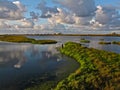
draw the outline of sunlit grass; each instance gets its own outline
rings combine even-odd
[[[39,44],[53,44],[58,42],[54,40],[37,40],[30,38],[27,37],[23,35],[0,35],[0,41],[12,42],[17,43],[26,43]]]
[[[100,41],[99,44],[111,44],[111,42],[104,41]]]
[[[120,41],[113,41],[112,44],[115,44],[120,45]]]
[[[90,41],[83,38],[83,39],[80,40],[81,43],[90,43]]]
[[[61,53],[62,53],[70,57],[75,59],[80,65],[79,69],[75,72],[71,74],[70,75],[69,77],[65,79],[60,82],[59,83],[55,89],[56,90],[119,90],[120,88],[120,55],[115,53],[109,52],[103,50],[99,50],[91,48],[87,48],[83,46],[82,47],[79,43],[69,42],[65,44],[63,48],[60,49]]]

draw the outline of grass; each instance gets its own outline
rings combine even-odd
[[[83,39],[80,40],[81,43],[90,43],[90,41],[83,38]]]
[[[111,42],[104,41],[100,41],[99,44],[111,44]]]
[[[0,41],[12,42],[17,43],[26,43],[39,44],[53,44],[58,42],[54,40],[37,40],[29,38],[23,35],[0,35]]]
[[[112,53],[113,52],[108,52],[103,50],[99,50],[91,48],[88,48],[83,46],[78,43],[70,42],[69,42],[65,44],[63,48],[60,48],[60,52],[70,57],[75,59],[80,65],[79,69],[75,71],[75,72],[71,74],[65,79],[58,83],[57,88],[56,86],[55,90],[120,90],[120,54]]]
[[[99,44],[103,44],[103,45],[107,44],[105,45],[109,44],[113,44],[120,45],[120,42],[118,41],[113,41],[109,42],[105,41],[100,41]]]
[[[113,41],[112,44],[115,44],[120,45],[120,42],[118,41]]]

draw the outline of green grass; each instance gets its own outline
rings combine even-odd
[[[82,46],[79,43],[69,42],[65,44],[63,48],[60,48],[60,52],[70,57],[75,59],[80,65],[79,69],[75,71],[75,72],[71,74],[65,79],[58,83],[57,88],[56,86],[55,90],[120,90],[120,54],[112,53],[113,52],[108,52],[103,50],[99,50],[91,48],[89,48]]]
[[[120,41],[113,41],[112,44],[115,44],[120,45]]]
[[[100,41],[99,44],[107,44],[105,45],[109,44],[113,44],[120,45],[120,42],[118,41],[106,42],[108,41]]]
[[[12,42],[17,43],[26,43],[39,44],[53,44],[58,42],[54,40],[37,40],[29,38],[25,37],[27,36],[21,35],[0,35],[0,41]]]
[[[100,41],[99,44],[111,44],[111,42],[104,41]]]
[[[83,38],[83,39],[80,40],[81,43],[90,43],[90,41]]]

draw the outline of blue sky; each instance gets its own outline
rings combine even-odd
[[[119,3],[120,1],[118,0],[96,0],[96,4],[99,5],[99,4],[103,5],[110,4],[115,5]]]
[[[26,6],[27,10],[29,10],[26,12],[26,14],[25,14],[28,17],[29,16],[29,12],[31,12],[31,11],[39,12],[40,13],[40,10],[37,9],[36,8],[39,2],[40,3],[41,1],[46,1],[48,5],[48,6],[54,6],[56,4],[52,3],[52,0],[18,0]],[[104,6],[104,5],[113,5],[113,6],[116,6],[117,5],[118,6],[120,4],[120,1],[119,0],[95,0],[96,5],[103,5]],[[10,1],[15,1],[15,0],[10,0]],[[17,1],[17,0],[16,1]]]
[[[36,9],[36,8],[39,2],[40,4],[40,2],[44,0],[19,0],[27,7],[28,13],[27,11],[26,16],[29,16],[29,12],[33,11],[40,12],[40,10]],[[107,5],[111,5],[116,6],[117,4],[117,7],[120,3],[120,1],[118,0],[95,0],[96,5],[104,5],[102,6]],[[55,4],[50,1],[52,0],[46,0],[46,1],[49,7],[50,6],[54,6]]]
[[[120,1],[118,0],[17,0],[0,0],[0,28],[16,28],[14,29],[23,28],[30,28],[35,29],[46,30],[51,29],[49,30],[62,29],[70,29],[72,28],[76,30],[80,29],[81,30],[97,30],[95,29],[104,30],[110,30],[108,29],[115,30],[119,30],[120,28],[120,5],[119,7]],[[30,14],[31,11],[31,16]]]

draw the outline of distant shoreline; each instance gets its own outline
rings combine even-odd
[[[35,36],[120,36],[120,34],[117,34],[114,33],[110,34],[0,34],[3,35],[22,35]]]
[[[25,43],[38,44],[55,44],[58,42],[54,40],[38,40],[26,37],[25,35],[0,35],[0,41],[10,42],[15,43]]]

